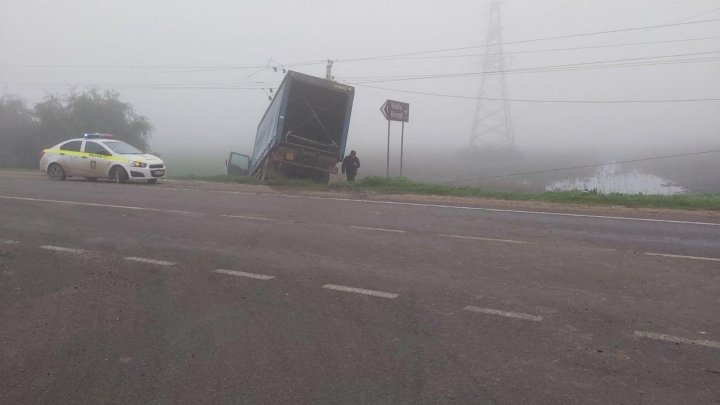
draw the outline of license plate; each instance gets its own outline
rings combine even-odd
[[[153,176],[163,176],[165,174],[165,170],[156,170],[152,172]]]

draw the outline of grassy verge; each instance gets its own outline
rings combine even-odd
[[[540,201],[556,203],[564,203],[611,206],[621,206],[637,208],[660,208],[694,210],[707,210],[720,211],[720,194],[688,194],[667,196],[657,195],[634,195],[614,193],[606,194],[589,191],[570,191],[535,193],[511,192],[495,192],[467,186],[457,186],[416,182],[403,178],[396,178],[366,177],[352,184],[338,183],[327,185],[319,184],[306,180],[285,179],[264,183],[270,185],[287,186],[323,190],[370,192],[389,194],[408,194],[468,197],[480,197],[516,201]],[[264,184],[257,179],[244,177],[230,178],[223,176],[196,178],[201,180],[231,182],[245,184]]]

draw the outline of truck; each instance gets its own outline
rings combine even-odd
[[[231,151],[226,164],[226,174],[230,176],[253,176],[263,181],[276,178],[303,178],[327,184],[331,174],[338,174],[337,162],[342,161],[345,152],[354,96],[354,88],[331,80],[323,79],[289,70],[274,95],[257,128],[254,146],[251,156]]]

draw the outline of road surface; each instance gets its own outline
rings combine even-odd
[[[720,217],[666,213],[650,216],[609,209],[601,212],[492,208],[478,204],[372,201],[345,195],[305,195],[217,185],[187,186],[167,181],[154,186],[75,181],[51,182],[39,176],[13,176],[0,176],[0,403],[120,403],[187,404],[208,403],[457,404],[511,403],[708,404],[720,402]]]

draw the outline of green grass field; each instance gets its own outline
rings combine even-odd
[[[319,184],[306,180],[283,179],[263,183],[254,178],[244,177],[231,178],[224,176],[212,176],[210,177],[192,177],[192,179],[257,185],[261,184],[317,190],[356,192],[372,192],[384,194],[407,194],[489,198],[516,201],[540,201],[556,203],[563,203],[608,206],[620,206],[636,208],[659,208],[693,210],[705,210],[720,211],[720,194],[683,194],[670,196],[637,194],[633,195],[616,193],[604,194],[591,191],[572,191],[533,193],[517,192],[502,192],[490,191],[468,186],[457,186],[416,182],[403,178],[368,177],[359,180],[353,184],[343,183],[333,183],[329,185]]]

